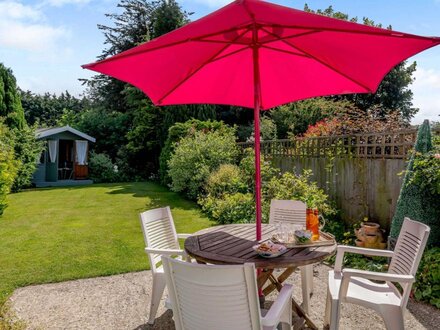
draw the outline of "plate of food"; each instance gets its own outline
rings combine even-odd
[[[288,250],[284,245],[274,243],[270,240],[253,246],[253,250],[259,254],[261,256],[267,258],[272,258],[277,257],[284,253]]]

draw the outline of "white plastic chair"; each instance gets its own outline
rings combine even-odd
[[[270,210],[269,223],[274,224],[281,222],[297,225],[304,227],[306,226],[306,204],[300,201],[288,200],[272,200],[271,203]],[[302,306],[305,312],[309,314],[310,304],[310,297],[313,292],[313,264],[300,267],[299,268],[301,272],[302,296],[303,300]]]
[[[230,329],[239,330],[262,329],[276,329],[277,325],[281,323],[283,329],[291,329],[292,319],[292,312],[291,308],[293,287],[289,285],[284,285],[275,301],[264,317],[260,311],[255,269],[254,264],[213,266],[182,262],[165,256],[162,259],[165,271],[165,275],[173,312],[173,318],[177,330],[219,330]]]
[[[330,329],[339,329],[340,303],[344,302],[356,304],[373,309],[382,316],[388,330],[399,330],[404,329],[404,314],[412,285],[415,280],[415,275],[429,235],[430,229],[427,225],[405,218],[404,222],[395,247],[394,251],[360,248],[349,246],[338,246],[334,271],[329,271],[329,279],[325,319],[324,324],[330,325]],[[352,269],[341,269],[345,252],[376,256],[390,257],[391,261],[388,273],[382,273]],[[392,282],[399,283],[403,290],[401,294]],[[379,283],[371,281],[384,281]]]
[[[169,207],[164,207],[146,211],[140,214],[140,221],[146,246],[145,251],[148,256],[152,273],[153,280],[149,319],[148,324],[154,324],[155,318],[166,283],[162,266],[158,264],[162,255],[175,256],[179,256],[182,258],[187,258],[185,251],[180,248],[178,238],[187,238],[190,234],[177,234],[175,228],[171,212]]]

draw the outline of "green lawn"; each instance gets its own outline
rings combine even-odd
[[[177,231],[181,233],[191,233],[211,225],[208,219],[201,214],[197,206],[192,202],[185,200],[177,194],[169,192],[166,188],[150,182],[103,184],[80,187],[38,189],[9,195],[9,206],[0,220],[0,304],[16,288],[32,284],[53,282],[143,270],[148,268],[147,257],[143,251],[144,245],[138,214],[143,210],[169,205],[172,209]]]

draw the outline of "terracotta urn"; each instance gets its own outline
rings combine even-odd
[[[362,230],[364,235],[376,235],[380,226],[378,223],[368,222],[363,222],[361,225]]]

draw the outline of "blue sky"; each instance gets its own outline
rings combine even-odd
[[[110,24],[103,14],[116,11],[117,0],[0,0],[0,61],[13,70],[19,86],[23,89],[39,93],[49,92],[58,93],[66,90],[75,95],[80,95],[84,90],[77,78],[88,78],[93,74],[80,68],[81,64],[93,62],[102,51],[104,39],[96,24]],[[393,29],[416,34],[431,36],[440,36],[440,0],[310,0],[306,1],[288,0],[272,0],[272,2],[300,9],[307,3],[312,9],[327,8],[330,4],[336,10],[361,18],[365,16],[385,26],[392,25]],[[424,119],[439,120],[440,108],[440,46],[411,58],[418,63],[416,81],[412,87],[414,94],[414,104],[421,109],[413,122],[418,123]],[[196,19],[232,1],[224,0],[180,0],[179,2],[186,11],[194,12],[192,19]]]

